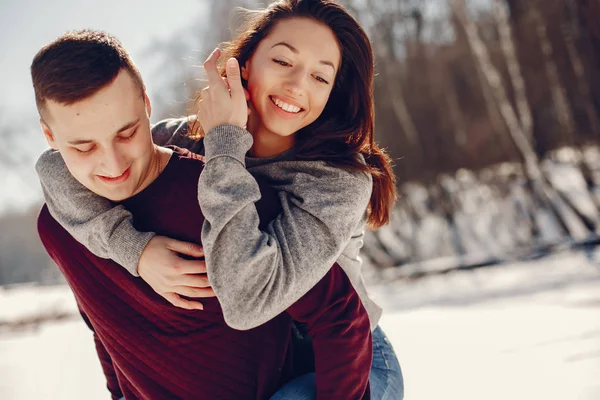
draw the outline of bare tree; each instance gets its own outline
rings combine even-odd
[[[574,145],[573,135],[574,131],[574,126],[572,114],[566,96],[564,86],[562,85],[556,64],[554,60],[553,47],[548,37],[545,23],[537,7],[537,2],[530,3],[530,14],[535,25],[535,30],[537,34],[544,59],[545,71],[550,84],[555,110],[561,127],[568,137],[568,143]]]
[[[534,192],[538,197],[557,217],[571,237],[581,240],[588,236],[589,232],[572,210],[547,182],[539,165],[539,160],[518,119],[516,113],[509,100],[501,78],[496,68],[490,60],[487,48],[481,39],[476,26],[471,19],[467,16],[465,0],[449,0],[452,11],[464,27],[471,49],[479,67],[486,78],[487,82],[490,86],[495,99],[508,127],[508,131],[520,152],[524,165],[524,169]]]
[[[533,125],[530,106],[527,98],[524,81],[521,71],[514,44],[511,28],[506,11],[506,4],[501,0],[495,0],[493,4],[493,12],[498,28],[501,47],[506,61],[511,82],[514,92],[517,112],[524,135],[533,144]]]

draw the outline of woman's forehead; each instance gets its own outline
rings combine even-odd
[[[283,43],[291,52],[298,53],[304,57],[312,55],[320,59],[327,58],[337,66],[341,58],[338,42],[334,33],[328,26],[311,18],[299,17],[285,18],[277,23],[261,43],[261,44],[267,51]]]

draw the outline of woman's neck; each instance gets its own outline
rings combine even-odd
[[[291,148],[295,142],[295,135],[285,136],[281,136],[268,130],[267,128],[256,119],[252,118],[252,113],[249,117],[247,128],[253,137],[253,145],[250,150],[250,154],[252,157],[263,158],[272,157],[282,153]]]

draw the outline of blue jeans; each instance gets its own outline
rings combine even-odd
[[[373,342],[373,360],[369,378],[371,390],[371,399],[376,400],[402,400],[404,395],[404,384],[401,369],[397,358],[391,344],[379,326],[372,332]],[[302,375],[289,382],[281,388],[272,396],[270,400],[312,400],[316,399],[316,391],[315,372]]]

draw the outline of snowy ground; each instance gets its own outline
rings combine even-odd
[[[539,260],[477,270],[433,276],[414,281],[401,280],[371,284],[372,293],[385,310],[381,324],[395,346],[404,371],[407,399],[492,399],[597,400],[600,396],[600,253],[562,252]],[[4,400],[57,399],[108,399],[89,331],[77,316],[66,317],[75,310],[71,296],[65,287],[43,288],[32,287],[0,291],[0,398]],[[65,318],[58,322],[45,322],[35,329],[26,325],[19,330],[9,329],[7,322],[24,321],[51,315]]]

